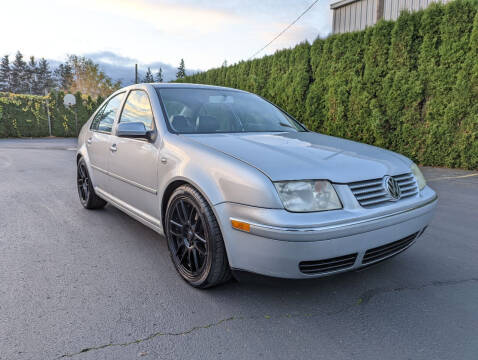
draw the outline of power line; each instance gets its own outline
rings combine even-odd
[[[288,30],[309,11],[320,1],[316,0],[302,13],[290,24],[283,30],[273,39],[267,44],[248,59],[249,60],[250,60],[265,49],[281,36]]]

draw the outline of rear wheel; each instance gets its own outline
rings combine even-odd
[[[87,209],[99,209],[104,207],[107,203],[102,199],[97,196],[94,190],[88,171],[85,160],[81,158],[77,166],[77,184],[78,192],[81,204]]]
[[[183,185],[174,191],[168,203],[165,218],[165,231],[172,260],[177,270],[184,280],[194,287],[207,288],[226,282],[232,277],[221,232],[216,219],[209,205],[198,191],[188,185]]]

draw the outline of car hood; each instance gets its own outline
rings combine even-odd
[[[287,180],[326,179],[338,183],[345,183],[370,179],[380,178],[386,175],[395,175],[410,172],[410,160],[398,154],[372,146],[312,132],[299,132],[297,133],[278,133],[204,134],[184,135],[193,140],[247,163],[261,171],[273,181]]]

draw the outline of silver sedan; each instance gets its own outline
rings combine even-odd
[[[431,221],[437,201],[437,195],[427,184],[418,167],[406,157],[383,149],[309,131],[289,114],[258,96],[243,91],[219,87],[183,84],[141,84],[128,87],[115,92],[102,104],[80,131],[77,157],[77,179],[80,201],[86,209],[99,209],[109,203],[166,237],[172,260],[181,277],[193,286],[201,288],[211,287],[229,280],[233,271],[245,271],[281,278],[309,278],[330,275],[374,264],[404,251],[416,241]]]

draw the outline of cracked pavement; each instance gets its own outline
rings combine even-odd
[[[365,270],[322,279],[304,281],[252,278],[206,291],[192,289],[180,279],[172,266],[164,239],[139,223],[111,207],[98,211],[83,211],[78,200],[75,186],[74,139],[45,139],[23,140],[8,139],[0,141],[0,360],[23,359],[283,359],[302,358],[325,359],[384,359],[424,359],[478,359],[478,172],[425,168],[424,173],[440,197],[436,217],[422,238],[408,250],[392,259]]]

